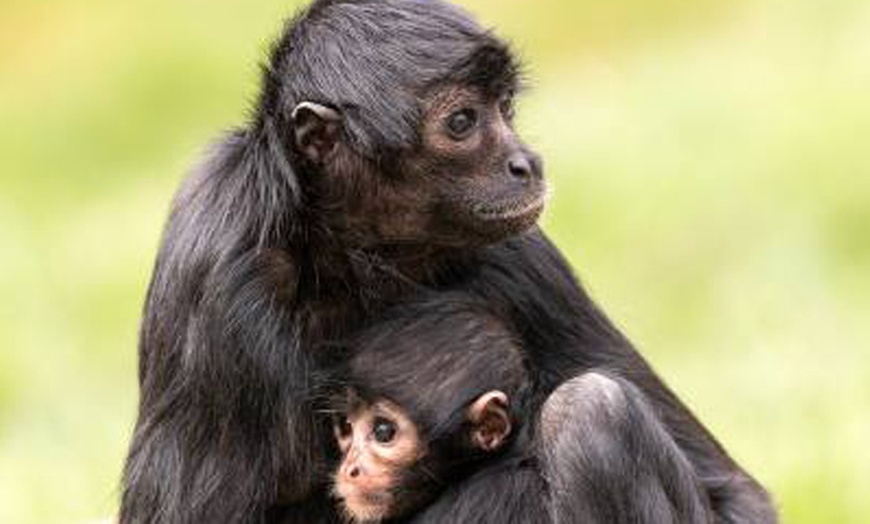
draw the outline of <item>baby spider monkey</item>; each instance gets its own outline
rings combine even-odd
[[[543,487],[539,476],[526,474],[531,463],[523,459],[524,424],[521,416],[528,391],[528,379],[516,338],[497,316],[463,295],[443,296],[404,307],[353,340],[344,376],[348,382],[330,406],[335,413],[334,429],[342,460],[334,476],[334,493],[352,522],[375,522],[409,516],[414,522],[434,520],[423,509],[443,492],[474,476],[485,475],[490,489],[501,490],[489,478],[509,474],[522,499],[535,492],[543,503]],[[514,512],[495,518],[504,509],[490,508],[493,522],[530,522]],[[440,508],[436,520],[452,521],[451,510]]]

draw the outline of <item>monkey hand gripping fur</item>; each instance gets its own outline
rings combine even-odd
[[[534,447],[552,492],[566,494],[553,505],[555,518],[565,522],[582,513],[587,522],[636,522],[634,499],[600,497],[600,487],[629,485],[654,506],[699,497],[720,522],[774,522],[776,516],[763,489],[734,462],[583,292],[557,249],[536,228],[545,193],[541,162],[513,130],[513,100],[520,88],[517,65],[505,44],[459,9],[439,0],[318,0],[289,22],[264,68],[261,92],[250,122],[222,139],[179,189],[165,230],[146,299],[139,344],[140,397],[137,422],[124,471],[121,523],[333,522],[340,518],[328,493],[336,455],[330,422],[316,413],[325,370],[319,364],[319,348],[373,323],[383,310],[422,293],[462,292],[498,311],[518,337],[532,392],[522,417],[548,429]],[[453,485],[424,512],[433,521],[459,515],[464,522],[479,521],[463,507],[483,511],[505,500],[479,504],[481,494],[499,493],[511,476]],[[643,483],[633,481],[638,471],[611,466],[631,462],[638,448],[668,460],[648,464]],[[561,457],[609,440],[620,435],[619,443],[569,462],[578,468],[560,470]],[[673,477],[673,464],[689,480],[675,484],[677,494],[657,492]],[[591,398],[580,413],[565,407],[576,390]],[[599,418],[603,411],[619,413],[615,419]],[[578,471],[588,482],[574,482]],[[615,398],[625,409],[613,411]]]

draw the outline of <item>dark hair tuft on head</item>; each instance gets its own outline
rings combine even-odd
[[[518,69],[505,45],[474,21],[470,15],[454,5],[438,0],[320,0],[289,21],[284,37],[274,45],[268,65],[264,69],[264,86],[257,109],[257,120],[274,119],[282,128],[288,124],[293,107],[304,100],[333,106],[343,114],[347,139],[361,154],[372,157],[388,151],[411,147],[419,141],[417,126],[420,119],[420,94],[439,81],[478,85],[487,90],[500,90],[513,81]]]

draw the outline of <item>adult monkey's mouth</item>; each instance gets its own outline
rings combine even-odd
[[[502,202],[496,202],[482,203],[475,205],[472,209],[472,213],[480,219],[488,222],[509,221],[530,221],[533,223],[539,218],[545,206],[546,200],[546,191],[541,190],[529,198],[516,199]]]

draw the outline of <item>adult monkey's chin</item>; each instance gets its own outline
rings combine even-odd
[[[489,202],[480,204],[474,207],[472,211],[475,217],[482,222],[497,225],[502,224],[506,229],[515,223],[517,228],[526,224],[525,229],[535,224],[543,211],[545,203],[545,193],[542,191],[528,197],[502,202]]]
[[[525,233],[536,225],[545,208],[546,192],[542,190],[524,198],[498,202],[487,202],[476,205],[463,217],[466,230],[483,244],[494,243],[519,234]]]

